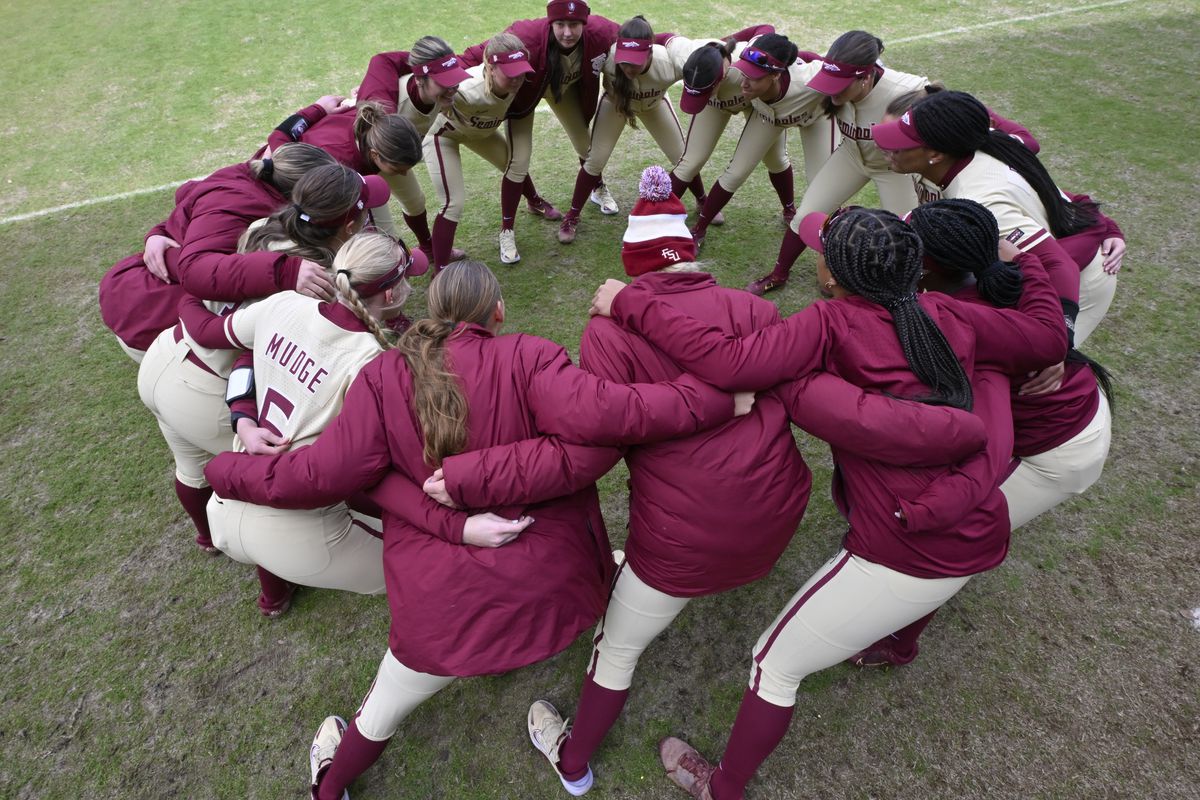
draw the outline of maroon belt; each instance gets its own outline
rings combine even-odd
[[[189,347],[185,356],[186,360],[208,373],[216,377],[222,377],[197,356]],[[182,324],[177,324],[173,330],[174,341],[178,343],[183,340]]]

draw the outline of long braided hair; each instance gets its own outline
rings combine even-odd
[[[333,261],[334,283],[339,296],[385,350],[394,347],[395,337],[366,306],[356,287],[381,278],[394,268],[404,252],[398,242],[390,235],[378,232],[361,232],[351,237],[338,251]],[[393,307],[400,307],[408,295],[408,288],[405,283],[395,289],[401,295]]]
[[[916,289],[921,276],[923,257],[921,241],[914,230],[889,211],[853,208],[829,220],[824,242],[826,262],[835,279],[846,289],[886,308],[890,313],[905,357],[915,376],[933,390],[932,395],[912,399],[927,403],[952,406],[968,410],[972,409],[973,395],[968,377],[939,327],[918,303]]]
[[[997,307],[1015,307],[1019,301],[1022,291],[1022,275],[1018,265],[997,259],[998,233],[996,220],[989,210],[974,201],[963,199],[944,199],[919,206],[912,212],[910,223],[920,236],[926,255],[944,269],[975,274],[980,297]],[[1066,362],[1084,364],[1088,366],[1112,407],[1116,407],[1112,375],[1103,365],[1072,347],[1065,358]]]
[[[920,237],[926,257],[933,260],[939,268],[954,273],[974,275],[980,296],[992,305],[1009,308],[1017,306],[1022,290],[1022,276],[1019,266],[998,258],[999,232],[995,217],[986,207],[970,199],[943,199],[919,206],[912,213],[908,222]]]
[[[401,337],[397,345],[408,363],[414,387],[414,408],[424,436],[423,457],[429,466],[437,468],[447,456],[462,452],[467,446],[468,404],[458,379],[448,368],[445,358],[445,343],[460,321],[486,326],[501,298],[500,285],[492,272],[481,262],[464,259],[449,265],[432,280],[426,293],[430,318],[417,321]]]
[[[1094,225],[1097,218],[1097,206],[1093,203],[1076,203],[1065,199],[1042,163],[1025,145],[1002,132],[990,130],[990,114],[985,105],[970,94],[948,90],[938,92],[918,101],[913,107],[913,123],[922,139],[930,148],[955,158],[964,158],[978,151],[997,159],[1021,175],[1036,192],[1045,209],[1052,234],[1057,238],[1078,233]]]

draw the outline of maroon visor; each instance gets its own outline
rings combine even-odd
[[[451,55],[432,62],[419,65],[413,68],[413,73],[419,77],[430,77],[443,88],[452,88],[467,80],[471,75],[462,67],[460,59],[456,56]]]
[[[807,86],[816,91],[829,96],[836,96],[846,89],[855,80],[869,74],[875,70],[875,64],[859,65],[824,59],[820,72],[807,82]]]
[[[904,150],[928,146],[921,138],[913,121],[914,109],[910,109],[896,119],[891,121],[873,125],[871,129],[871,137],[880,149],[892,151]]]
[[[513,78],[534,72],[523,50],[509,51],[488,56],[487,61],[502,72],[506,77]]]
[[[627,63],[637,66],[645,65],[650,55],[651,49],[653,43],[652,39],[618,37],[615,48],[614,62],[618,64]]]

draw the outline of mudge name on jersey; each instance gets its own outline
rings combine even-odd
[[[278,334],[273,334],[266,350],[266,355],[276,362],[290,374],[311,393],[315,394],[315,388],[328,373],[325,368],[317,366],[313,358],[293,342]]]

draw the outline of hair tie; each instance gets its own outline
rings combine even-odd
[[[902,295],[884,303],[884,308],[892,312],[897,310],[901,307],[908,304],[917,302],[917,295],[915,292]]]
[[[273,160],[270,158],[263,158],[261,164],[262,164],[259,176],[261,180],[273,184],[274,166]]]
[[[352,278],[350,270],[344,269],[339,269],[335,271],[337,275],[346,275],[348,280]]]
[[[975,273],[977,280],[983,280],[994,276],[1008,269],[1010,264],[1002,260],[997,259],[989,265],[979,270]]]

